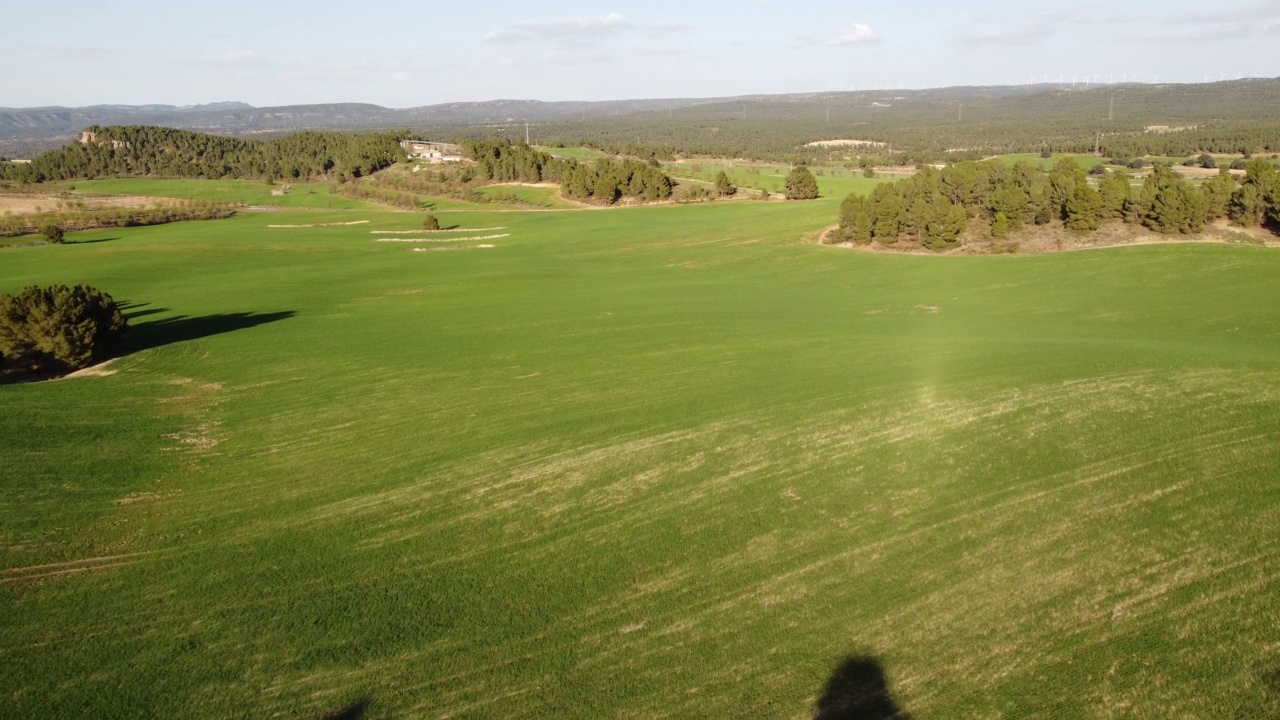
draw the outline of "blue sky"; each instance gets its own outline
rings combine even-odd
[[[5,11],[6,49],[0,84],[0,106],[168,103],[182,105],[238,99],[259,106],[319,102],[370,102],[392,107],[504,98],[555,100],[689,97],[902,87],[911,88],[1056,80],[1198,82],[1206,79],[1280,76],[1280,0],[1234,3],[1172,1],[1066,5],[1007,1],[962,7],[946,2],[783,2],[779,0],[626,3],[520,2],[366,2],[231,0],[202,4],[124,0],[113,2],[15,2]]]

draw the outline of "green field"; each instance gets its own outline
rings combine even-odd
[[[932,257],[863,253],[819,246],[807,239],[834,221],[843,186],[819,200],[553,212],[439,211],[446,234],[373,233],[420,228],[421,212],[287,209],[220,220],[70,234],[68,245],[0,248],[0,292],[31,283],[90,281],[129,305],[133,352],[107,368],[115,374],[0,387],[1,718],[318,717],[355,703],[365,718],[811,718],[833,671],[847,655],[875,658],[898,706],[916,718],[1274,718],[1280,703],[1280,253],[1250,246],[1165,245],[1036,256]],[[268,228],[368,220],[353,226]]]
[[[513,205],[532,208],[567,208],[578,207],[578,205],[560,198],[559,186],[536,186],[516,184],[498,184],[478,188],[473,192],[489,202]]]
[[[1047,170],[1051,169],[1063,158],[1072,158],[1083,168],[1087,170],[1101,163],[1105,162],[1105,158],[1100,158],[1096,156],[1087,154],[1064,154],[1054,153],[1050,158],[1043,158],[1037,153],[1023,153],[1019,154],[1009,154],[997,156],[1000,161],[1010,165],[1022,162]]]
[[[664,170],[677,180],[681,178],[689,178],[711,183],[715,180],[719,172],[723,170],[735,186],[749,190],[762,187],[778,193],[785,192],[785,180],[791,169],[789,166],[747,165],[730,166],[717,163],[682,163],[664,163]],[[900,175],[883,174],[871,179],[863,177],[860,170],[824,168],[813,168],[818,183],[820,195],[825,198],[842,200],[851,192],[867,193],[878,183],[900,179]],[[834,210],[831,219],[835,219]]]
[[[556,157],[565,158],[572,158],[582,160],[592,160],[606,157],[610,154],[597,149],[584,147],[561,147],[539,146],[535,145],[534,147],[539,150],[551,154]]]

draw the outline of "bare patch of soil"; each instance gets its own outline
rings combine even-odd
[[[98,364],[78,370],[60,378],[59,380],[82,377],[107,377],[115,374],[119,371],[112,369],[108,369],[108,366],[115,362],[119,358],[112,358]]]

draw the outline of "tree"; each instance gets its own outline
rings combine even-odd
[[[440,224],[438,218],[433,214],[429,214],[424,218],[423,225],[423,230],[428,231],[435,231],[440,230]]]
[[[724,197],[730,196],[736,193],[737,188],[733,185],[725,172],[722,169],[718,174],[715,180],[715,187],[718,195]]]
[[[0,294],[0,356],[6,365],[30,373],[61,373],[85,367],[106,358],[118,340],[120,334],[127,330],[127,323],[111,296],[91,286],[80,284],[73,287],[58,285],[47,287],[29,286],[16,295]]]
[[[903,231],[906,221],[906,208],[902,197],[897,190],[896,185],[883,184],[875,187],[870,197],[872,207],[871,214],[873,221],[873,235],[883,243],[895,243]]]
[[[1197,233],[1202,230],[1208,210],[1208,203],[1203,193],[1189,184],[1165,165],[1155,165],[1152,172],[1145,181],[1139,197],[1139,221],[1148,227],[1162,233]]]
[[[1003,212],[997,212],[991,223],[991,234],[993,238],[1000,239],[1004,239],[1008,236],[1009,230],[1009,223],[1007,218]]]
[[[63,244],[64,240],[64,232],[58,224],[54,223],[48,223],[42,229],[41,234],[48,243],[53,244]]]
[[[1257,159],[1247,163],[1245,180],[1232,196],[1230,213],[1232,220],[1242,225],[1260,225],[1270,221],[1280,223],[1280,173],[1265,160]]]
[[[1080,234],[1091,232],[1098,229],[1101,223],[1103,206],[1101,195],[1086,183],[1081,183],[1075,186],[1074,192],[1066,202],[1064,223],[1066,227]]]
[[[785,181],[786,191],[786,198],[790,200],[806,200],[818,198],[818,188],[817,181],[807,167],[802,165],[796,167],[790,172]]]
[[[1108,173],[1100,182],[1098,188],[1101,201],[1101,217],[1106,218],[1119,218],[1123,216],[1125,205],[1132,193],[1128,175],[1122,171]]]
[[[1230,208],[1231,200],[1237,186],[1236,180],[1226,168],[1221,168],[1218,175],[1202,184],[1201,188],[1207,203],[1207,219],[1215,219],[1226,216]]]
[[[924,244],[932,250],[943,250],[956,244],[968,221],[967,214],[962,206],[952,204],[944,198],[938,198],[938,201],[930,205],[930,217],[927,223],[926,234]]]
[[[864,196],[852,192],[843,202],[841,208],[841,228],[843,236],[860,244],[865,244],[871,241],[873,234],[873,223],[870,204]]]

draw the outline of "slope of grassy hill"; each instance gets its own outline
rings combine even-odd
[[[367,717],[810,717],[850,685],[841,667],[882,670],[894,703],[915,718],[1274,717],[1280,710],[1280,484],[1280,310],[1274,302],[1280,254],[1241,246],[1159,246],[1029,257],[915,257],[842,252],[805,241],[834,218],[839,196],[809,203],[733,203],[567,212],[440,211],[445,233],[420,234],[421,215],[364,209],[244,213],[230,219],[69,235],[67,245],[0,249],[0,291],[32,283],[89,281],[129,304],[134,352],[89,377],[0,388],[1,648],[0,717],[321,717],[342,707]]]

